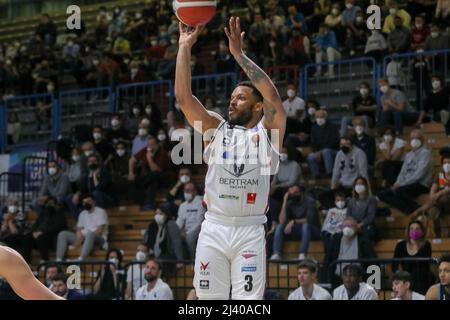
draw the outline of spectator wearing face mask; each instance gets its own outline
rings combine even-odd
[[[378,193],[378,198],[382,201],[396,208],[409,215],[420,207],[415,200],[418,196],[424,193],[428,193],[432,180],[432,175],[433,167],[431,151],[423,145],[423,134],[419,129],[415,129],[410,133],[412,150],[406,154],[401,170],[394,185],[389,189],[384,190]]]
[[[110,264],[104,264],[101,269],[98,273],[97,279],[94,285],[93,292],[95,299],[104,300],[116,300],[120,299],[121,295],[121,289],[123,281],[123,275],[122,262],[123,256],[120,250],[116,249],[109,249],[106,255],[106,261],[110,262]]]
[[[61,297],[67,300],[81,300],[84,298],[83,294],[79,291],[75,289],[68,289],[67,282],[68,284],[68,275],[63,273],[58,273],[53,277],[52,282],[52,292]]]
[[[174,186],[170,188],[166,198],[168,202],[172,202],[177,206],[178,206],[185,200],[184,197],[184,186],[191,181],[192,177],[192,173],[190,169],[185,167],[180,169],[178,175],[178,179]]]
[[[405,151],[406,141],[395,135],[395,132],[393,128],[389,127],[385,128],[383,133],[382,142],[378,145],[381,152],[380,158],[376,165],[377,166],[381,166],[382,181],[381,186],[384,187],[388,187],[392,186],[395,182],[401,170],[405,156]]]
[[[367,41],[365,45],[364,52],[364,56],[372,58],[377,62],[381,62],[383,57],[387,52],[388,44],[384,36],[380,31],[375,29],[371,31],[371,35],[368,36]],[[372,69],[372,63],[366,62],[367,66]]]
[[[322,226],[321,233],[322,239],[324,242],[325,256],[324,261],[331,261],[329,256],[331,253],[333,242],[333,237],[337,234],[342,232],[342,225],[344,220],[347,216],[347,209],[346,196],[344,192],[340,191],[336,191],[334,194],[335,200],[335,206],[328,210]]]
[[[305,114],[305,101],[296,95],[296,88],[294,84],[289,84],[287,91],[287,99],[283,102],[283,106],[286,112],[287,116],[287,123],[286,132],[289,133],[293,132],[298,124],[301,118],[304,118]]]
[[[170,44],[165,50],[163,58],[158,63],[157,70],[155,73],[155,77],[160,80],[164,79],[168,79],[173,73],[175,69],[176,63],[176,58],[178,50],[178,39],[176,35],[172,35],[170,39]]]
[[[367,39],[368,34],[366,20],[363,11],[358,11],[353,25],[347,26],[347,37],[345,43],[345,45],[348,50],[351,57],[362,51],[364,49]]]
[[[308,100],[306,103],[306,107],[302,114],[299,121],[297,122],[297,126],[293,128],[293,132],[287,136],[286,140],[285,145],[290,147],[295,148],[303,146],[309,146],[309,142],[311,133],[311,129],[315,121],[315,115],[316,111],[320,109],[319,103],[314,100]]]
[[[329,28],[335,32],[338,42],[338,43],[342,43],[344,39],[345,34],[345,30],[342,24],[342,16],[340,7],[339,3],[333,3],[331,11],[325,18],[324,22]]]
[[[319,218],[314,199],[306,195],[302,187],[298,185],[293,185],[284,195],[279,219],[279,223],[276,227],[275,231],[273,247],[273,253],[270,259],[277,260],[281,258],[283,243],[285,238],[292,240],[301,240],[302,245],[300,249],[299,260],[305,259],[307,255],[310,241],[320,238],[320,225]]]
[[[139,126],[138,133],[134,139],[133,138],[132,147],[132,151],[131,155],[134,156],[146,148],[147,148],[148,141],[150,138],[150,136],[148,132],[148,125],[144,124],[145,123],[140,123]]]
[[[389,15],[385,18],[382,31],[384,32],[382,33],[388,34],[393,31],[396,27],[395,22],[395,18],[397,17],[401,18],[403,26],[408,29],[409,29],[411,22],[411,17],[407,11],[403,9],[399,9],[398,4],[394,1],[390,1],[389,6]]]
[[[113,153],[113,149],[110,143],[106,140],[104,136],[102,127],[100,126],[96,126],[93,128],[93,132],[92,136],[93,140],[92,141],[94,145],[95,151],[96,151],[101,155],[102,159],[107,159],[109,155]]]
[[[378,300],[378,295],[375,289],[366,283],[362,281],[363,268],[358,264],[347,264],[343,269],[342,276],[342,280],[343,284],[335,289],[333,292],[333,300]]]
[[[421,221],[413,220],[408,225],[407,229],[406,239],[398,242],[395,247],[394,254],[394,258],[432,258],[432,248],[430,243],[425,236],[426,230]],[[412,276],[416,291],[421,294],[425,294],[427,290],[434,282],[434,278],[430,270],[430,262],[425,261],[417,262],[412,261],[408,262],[392,262],[392,271],[395,272],[398,270],[400,265],[402,270],[409,272]]]
[[[450,19],[450,4],[448,1],[444,0],[438,0],[436,5],[434,18],[438,20],[439,21],[445,23],[445,25],[449,25]]]
[[[49,161],[47,165],[47,173],[44,178],[37,198],[33,202],[33,207],[39,214],[42,210],[42,207],[45,203],[48,197],[52,196],[56,199],[58,204],[63,204],[66,197],[70,191],[70,184],[69,180],[67,176],[60,168],[56,161]]]
[[[139,103],[136,102],[129,106],[129,115],[127,121],[126,128],[130,131],[130,135],[131,137],[135,136],[138,132],[138,127],[141,122],[144,115],[143,106]]]
[[[192,183],[188,183],[184,185],[184,195],[185,201],[179,206],[176,222],[181,232],[188,249],[190,259],[195,259],[196,246],[202,223],[204,219],[205,209],[202,202],[203,200],[201,196],[197,195],[197,187]]]
[[[147,283],[137,290],[136,296],[136,300],[173,300],[173,294],[168,284],[163,281],[160,277],[161,277],[162,268],[160,263],[156,259],[151,259],[146,261],[144,272],[144,276]]]
[[[412,290],[414,282],[410,273],[406,271],[402,271],[398,270],[392,277],[392,296],[393,296],[392,300],[425,300],[425,296]]]
[[[113,115],[111,119],[111,126],[108,130],[106,134],[106,138],[108,143],[115,145],[120,141],[124,142],[125,143],[130,143],[130,132],[124,126],[121,119],[120,115]]]
[[[113,200],[110,195],[111,178],[107,169],[104,165],[100,157],[95,155],[88,156],[87,163],[88,172],[82,177],[82,181],[80,187],[80,191],[84,193],[89,193],[93,195],[95,199],[97,205],[102,208],[105,208],[112,204]]]
[[[130,157],[125,143],[120,141],[115,145],[115,152],[108,157],[105,162],[105,166],[111,178],[111,192],[113,196],[117,199],[124,199],[128,198],[129,184],[128,178],[129,172],[129,163]]]
[[[17,250],[23,246],[23,240],[26,232],[28,228],[26,222],[25,216],[20,207],[19,202],[15,199],[10,198],[7,202],[8,202],[7,211],[0,215],[0,242],[4,243],[8,246],[13,248]]]
[[[418,110],[423,110],[423,104],[425,97],[429,96],[431,89],[431,81],[430,76],[432,67],[431,63],[430,58],[425,56],[423,47],[418,47],[416,51],[417,55],[409,61],[412,72],[412,77],[415,84],[416,98],[417,103],[416,104]]]
[[[415,17],[415,23],[413,27],[412,26],[410,34],[411,42],[411,48],[414,50],[425,45],[425,42],[428,37],[430,33],[430,29],[428,25],[425,20],[425,16],[419,15]]]
[[[78,260],[84,260],[89,256],[95,244],[104,248],[107,246],[108,226],[108,218],[105,210],[96,206],[95,200],[92,195],[86,195],[82,201],[84,210],[80,213],[77,223],[77,229],[76,233],[69,231],[62,231],[58,234],[56,254],[56,261],[62,261],[67,249],[72,250],[82,246],[80,255]]]
[[[317,280],[318,267],[317,263],[310,259],[306,259],[301,261],[298,267],[297,274],[298,281],[300,286],[295,290],[289,294],[288,300],[331,300],[332,298],[328,291],[316,284]]]
[[[130,42],[125,38],[124,34],[120,33],[115,40],[113,44],[113,53],[116,55],[120,55],[131,54],[130,46]]]
[[[315,60],[316,64],[320,64],[317,67],[317,71],[315,77],[320,76],[322,71],[322,66],[320,65],[325,57],[326,61],[329,62],[328,67],[328,72],[324,75],[330,77],[334,77],[334,66],[333,62],[341,59],[341,54],[338,50],[338,46],[335,34],[333,30],[329,30],[327,24],[322,24],[319,28],[319,32],[317,35],[315,40],[316,44],[314,45],[316,51],[315,56]]]
[[[149,253],[149,249],[145,243],[140,243],[137,247],[135,260],[137,263],[132,264],[127,271],[126,280],[127,284],[126,288],[125,297],[126,300],[131,300],[135,299],[136,293],[138,289],[144,285],[145,280],[144,276],[145,262],[148,258]]]
[[[361,9],[360,7],[355,5],[355,0],[346,0],[345,3],[345,8],[342,13],[342,25],[345,27],[350,27],[350,28],[354,27],[354,26],[358,12],[360,13]]]
[[[375,138],[367,133],[367,128],[366,124],[363,119],[364,118],[358,117],[354,117],[352,123],[353,129],[355,133],[353,141],[354,145],[359,148],[365,153],[367,158],[367,162],[370,167],[373,167],[375,163],[376,149],[376,143]]]
[[[389,32],[387,39],[388,40],[389,50],[390,53],[402,53],[406,52],[409,48],[411,43],[410,38],[409,29],[402,24],[402,18],[398,17],[394,18],[395,29]]]
[[[353,188],[353,184],[356,178],[360,176],[364,177],[368,180],[368,167],[366,154],[359,148],[353,145],[352,139],[348,136],[345,136],[340,139],[341,150],[337,153],[334,164],[333,173],[331,181],[331,189],[334,190],[341,188],[346,191],[346,194],[351,194]]]
[[[310,137],[312,153],[307,156],[307,159],[313,178],[316,179],[320,177],[320,171],[319,167],[320,163],[324,164],[327,176],[331,176],[333,169],[333,164],[339,145],[339,136],[338,129],[334,124],[327,122],[327,113],[323,110],[317,110],[315,113],[315,120],[316,124],[312,126],[311,131],[311,137]]]
[[[416,124],[422,124],[423,122],[430,121],[440,122],[449,129],[449,123],[450,97],[450,93],[448,89],[444,86],[444,83],[440,77],[434,74],[431,78],[432,91],[427,96],[423,105],[423,110],[421,110],[419,118]]]

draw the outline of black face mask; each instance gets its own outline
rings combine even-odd
[[[350,147],[346,146],[341,146],[341,148],[340,148],[344,154],[348,154],[350,151]]]
[[[91,203],[86,203],[83,205],[84,209],[87,209],[85,210],[90,211],[92,208],[93,207]]]
[[[91,170],[94,171],[98,169],[98,164],[94,163],[92,164],[91,164],[87,167]]]
[[[152,282],[157,279],[157,277],[152,275],[146,275],[144,276],[146,281],[148,282]]]

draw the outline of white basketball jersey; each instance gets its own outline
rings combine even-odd
[[[205,162],[209,164],[206,176],[204,201],[206,202],[208,211],[205,216],[207,220],[209,214],[237,224],[261,224],[267,221],[265,214],[267,210],[271,176],[277,172],[279,161],[279,153],[275,150],[270,141],[266,130],[260,121],[255,127],[250,129],[240,126],[234,126],[223,120],[220,124],[204,153]]]

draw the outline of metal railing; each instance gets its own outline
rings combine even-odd
[[[32,202],[32,201],[36,199],[39,193],[42,183],[47,171],[47,158],[33,156],[29,156],[24,159],[22,172],[23,176],[23,181],[24,199],[25,209],[28,209]]]
[[[8,198],[12,198],[18,201],[21,207],[21,211],[25,213],[25,204],[24,181],[24,177],[22,173],[4,172],[0,174],[0,203],[5,204]]]

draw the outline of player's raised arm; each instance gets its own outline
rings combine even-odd
[[[267,74],[245,55],[242,49],[245,32],[241,32],[240,21],[238,17],[231,17],[229,23],[229,28],[225,28],[225,32],[229,40],[229,48],[231,53],[251,81],[264,97],[263,111],[264,110],[263,124],[266,129],[279,129],[280,131],[279,136],[280,142],[279,146],[281,147],[285,131],[286,123],[286,114],[282,104],[282,102],[277,89]]]
[[[198,26],[193,30],[179,22],[180,35],[179,44],[179,48],[176,65],[175,90],[177,102],[179,103],[181,110],[186,117],[190,125],[194,128],[194,121],[202,121],[202,133],[209,129],[217,128],[221,120],[216,117],[211,115],[200,102],[192,93],[191,84],[191,71],[190,66],[191,54],[191,50],[203,28],[204,27]]]

